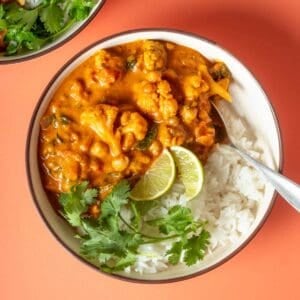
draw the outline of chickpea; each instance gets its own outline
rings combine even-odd
[[[195,88],[199,88],[201,84],[201,80],[199,76],[195,75],[193,76],[191,76],[190,79],[191,86]]]
[[[169,50],[173,50],[175,47],[176,46],[172,43],[168,42],[166,44],[166,48]]]
[[[43,156],[45,157],[49,155],[50,154],[54,153],[54,147],[52,143],[48,143],[50,144],[47,144],[43,147],[42,152]]]
[[[113,169],[118,172],[124,171],[128,166],[129,164],[129,158],[126,156],[121,154],[117,157],[113,159],[112,164]]]
[[[184,105],[181,110],[180,113],[181,116],[184,123],[189,124],[191,124],[197,117],[197,112],[198,112],[197,108],[191,108],[190,106],[186,105]]]
[[[77,135],[75,132],[71,132],[70,136],[71,142],[77,142],[79,139],[78,133]]]
[[[214,140],[213,136],[209,135],[203,135],[205,136],[201,136],[197,138],[197,142],[201,144],[201,145],[208,146],[212,146],[214,142]]]
[[[93,204],[89,209],[89,213],[95,218],[97,218],[99,216],[100,212],[100,210],[98,204]]]
[[[89,139],[86,139],[82,140],[79,144],[79,149],[83,152],[88,152],[90,147],[91,140]]]
[[[185,94],[187,99],[192,100],[198,97],[199,95],[199,93],[196,89],[191,86],[187,86],[185,89]]]
[[[179,125],[179,121],[178,117],[174,116],[175,117],[170,117],[167,121],[168,125],[173,126],[177,126]]]
[[[181,145],[183,144],[185,140],[185,136],[181,135],[183,136],[176,136],[172,138],[172,145]]]
[[[149,148],[149,152],[150,151],[152,155],[156,157],[157,156],[161,153],[162,149],[162,145],[161,144],[158,140],[154,140],[151,144]]]
[[[97,141],[92,144],[90,151],[91,155],[92,155],[101,159],[105,159],[103,158],[107,157],[109,151],[108,146],[104,143],[100,141]]]
[[[201,91],[203,92],[207,92],[210,88],[207,82],[203,80],[201,80]]]
[[[211,120],[211,119],[207,111],[203,110],[200,110],[199,113],[199,118],[202,120],[206,122],[210,122]]]
[[[195,129],[194,132],[196,138],[196,142],[200,144],[205,146],[209,146],[213,145],[214,141],[215,134],[215,130],[213,127],[209,127],[206,123],[202,121]]]
[[[50,108],[52,114],[58,113],[57,112],[59,108],[57,105],[58,104],[52,104]]]
[[[135,152],[134,159],[137,162],[142,164],[146,164],[146,165],[150,163],[151,160],[150,157],[143,153],[138,151],[139,152]]]
[[[93,161],[92,159],[89,165],[90,170],[92,170],[94,172],[99,172],[101,169],[101,164],[97,159],[93,159]]]
[[[79,177],[80,167],[79,163],[72,158],[66,158],[63,163],[63,173],[64,177],[71,181],[76,181]]]

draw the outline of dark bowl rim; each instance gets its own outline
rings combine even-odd
[[[79,27],[66,38],[63,39],[59,42],[54,44],[48,48],[44,49],[42,48],[40,52],[37,53],[36,51],[28,52],[29,54],[24,57],[23,56],[17,57],[13,59],[7,60],[1,60],[1,56],[0,59],[0,65],[4,65],[15,64],[19,63],[40,57],[53,51],[59,48],[71,40],[88,26],[89,23],[93,20],[104,5],[106,1],[107,0],[99,0],[98,6],[85,20],[81,21],[82,23]]]
[[[169,279],[152,280],[131,278],[118,274],[110,274],[101,270],[91,263],[84,259],[67,246],[63,240],[57,235],[55,231],[48,222],[43,212],[38,203],[34,189],[34,185],[30,173],[30,145],[34,123],[40,107],[48,91],[60,74],[78,58],[85,53],[97,45],[111,39],[124,35],[141,32],[146,32],[157,31],[171,33],[176,33],[199,39],[215,46],[219,48],[235,59],[253,76],[266,99],[274,120],[279,141],[279,164],[278,169],[280,173],[283,168],[283,151],[282,136],[278,118],[274,108],[269,99],[270,99],[260,83],[254,75],[245,64],[240,61],[235,55],[215,42],[200,35],[193,33],[181,30],[166,28],[142,28],[138,29],[134,29],[107,36],[104,38],[100,39],[86,47],[66,62],[56,73],[45,88],[36,105],[31,118],[27,134],[25,154],[26,174],[30,191],[34,204],[49,230],[60,244],[70,253],[80,261],[87,265],[94,270],[112,278],[116,278],[128,282],[146,284],[159,284],[176,282],[193,278],[206,273],[214,269],[223,264],[239,253],[242,249],[246,247],[249,243],[257,234],[264,224],[274,205],[275,200],[278,195],[275,190],[268,208],[265,213],[264,216],[253,233],[237,248],[231,253],[218,262],[200,271],[191,274]]]

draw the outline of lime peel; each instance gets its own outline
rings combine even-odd
[[[185,187],[185,195],[188,201],[194,198],[200,193],[202,188],[204,180],[204,170],[202,164],[196,155],[191,151],[183,147],[179,146],[174,146],[170,149],[174,158],[178,173],[178,177]]]
[[[130,198],[134,200],[139,201],[153,200],[158,198],[164,194],[170,189],[173,184],[175,180],[176,174],[176,168],[174,160],[172,154],[165,148],[162,153],[153,164],[149,170],[144,174],[131,191]]]

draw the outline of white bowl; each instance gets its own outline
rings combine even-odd
[[[42,48],[36,51],[31,51],[20,54],[8,56],[0,55],[0,64],[6,64],[20,62],[34,58],[45,54],[61,46],[65,43],[70,40],[74,37],[89,24],[92,20],[97,14],[104,4],[106,0],[98,0],[98,3],[94,7],[90,13],[90,14],[86,19],[76,23],[66,31],[59,36],[58,38],[42,47]]]
[[[90,46],[71,59],[54,77],[45,90],[37,105],[32,118],[28,134],[26,158],[28,179],[32,195],[37,207],[47,226],[64,247],[81,260],[94,267],[91,263],[84,261],[78,254],[79,246],[78,241],[74,238],[72,229],[64,220],[55,213],[48,200],[42,185],[39,171],[37,150],[39,130],[39,120],[44,113],[55,91],[70,72],[98,50],[141,39],[153,39],[169,41],[195,49],[210,59],[217,59],[225,62],[231,71],[234,79],[230,89],[233,98],[232,109],[248,121],[249,127],[249,132],[255,135],[259,140],[264,152],[265,162],[268,166],[276,170],[281,170],[282,156],[281,137],[277,118],[268,98],[260,85],[251,72],[236,58],[230,53],[215,43],[206,39],[192,34],[170,30],[147,29],[131,31],[118,34],[99,41]],[[200,263],[191,267],[173,267],[165,271],[153,275],[125,274],[111,275],[116,277],[149,282],[166,282],[187,278],[204,273],[216,267],[230,258],[244,247],[254,236],[263,224],[273,205],[276,194],[273,188],[267,185],[264,200],[258,207],[257,216],[248,234],[235,243],[225,249],[219,250]]]

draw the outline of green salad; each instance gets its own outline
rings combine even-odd
[[[13,55],[31,51],[39,50],[44,46],[57,38],[64,32],[77,22],[86,19],[89,15],[92,9],[98,1],[96,0],[38,0],[16,1],[0,0],[0,53],[7,55]]]

